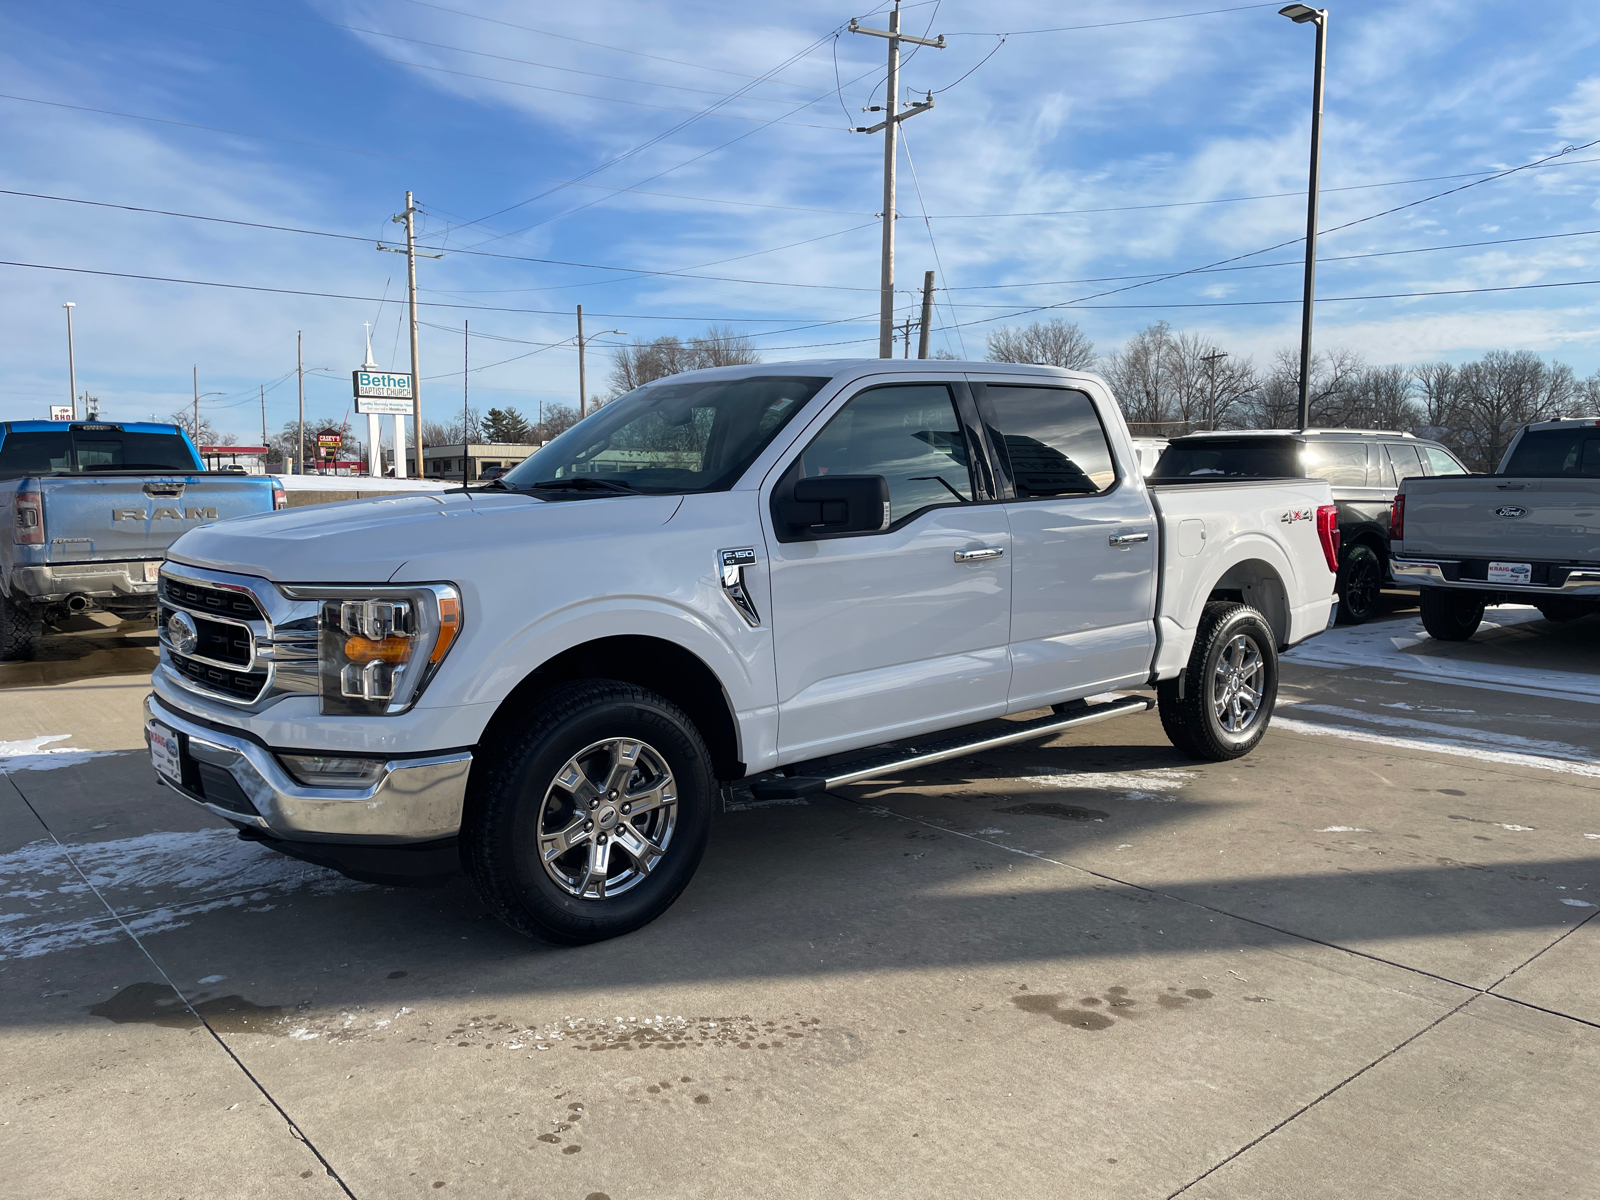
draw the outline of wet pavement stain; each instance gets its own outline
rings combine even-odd
[[[995,810],[999,813],[1019,815],[1034,815],[1051,817],[1057,819],[1075,821],[1103,821],[1109,819],[1109,814],[1102,811],[1071,805],[1052,803],[1025,803]]]
[[[1129,988],[1119,985],[1109,986],[1100,997],[1090,996],[1080,997],[1074,1004],[1068,1001],[1068,993],[1038,994],[1026,991],[1026,985],[1019,985],[1023,990],[1011,998],[1012,1005],[1026,1012],[1047,1016],[1057,1023],[1092,1031],[1108,1029],[1117,1023],[1117,1019],[1137,1019],[1144,1015],[1135,1010],[1139,1002],[1133,997]],[[1211,999],[1214,993],[1204,988],[1190,988],[1179,994],[1177,987],[1169,987],[1166,992],[1155,997],[1158,1008],[1169,1010],[1184,1008],[1194,1001]],[[1103,1003],[1110,1012],[1094,1012]]]
[[[145,1023],[177,1028],[193,1025],[194,1017],[177,992],[166,984],[143,982],[127,986],[107,1000],[87,1008],[90,1014],[103,1017],[115,1023]],[[283,1010],[280,1006],[261,1006],[236,995],[193,1001],[192,1008],[215,1030],[222,1033],[267,1033],[271,1024],[281,1017]]]

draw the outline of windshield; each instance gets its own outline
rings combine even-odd
[[[1268,441],[1260,438],[1229,440],[1207,439],[1190,442],[1174,442],[1165,449],[1150,475],[1151,480],[1183,478],[1280,478],[1301,476],[1297,442],[1288,439]]]
[[[826,377],[773,377],[674,383],[670,378],[627,392],[549,443],[497,482],[515,490],[571,483],[575,495],[630,491],[649,494],[675,494],[727,490],[797,411],[828,381]]]
[[[201,469],[180,433],[126,432],[114,429],[8,432],[0,443],[0,478],[17,478],[25,475],[59,473],[88,473],[111,471],[195,472]]]
[[[1526,432],[1518,443],[1502,474],[1529,477],[1600,477],[1600,426],[1577,426]]]

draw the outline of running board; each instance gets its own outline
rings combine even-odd
[[[886,776],[968,754],[1032,740],[1128,714],[1148,711],[1156,702],[1144,697],[1127,697],[1109,703],[1091,706],[1066,716],[1054,715],[983,731],[979,734],[942,740],[921,746],[907,746],[870,758],[839,764],[835,775],[797,775],[757,780],[750,785],[752,794],[757,800],[798,798],[840,786]]]

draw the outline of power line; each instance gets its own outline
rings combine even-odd
[[[719,111],[729,100],[750,98],[738,92],[728,96],[706,110],[695,110],[580,92],[521,81],[517,81],[390,57],[385,55],[335,47],[317,46],[321,50],[354,58],[387,63],[425,71],[540,91],[670,112],[693,113],[692,121],[711,114],[730,119],[758,122],[767,125],[778,123],[797,124],[778,118],[769,119]],[[142,15],[190,23],[254,38],[265,38],[295,46],[314,45],[300,39],[238,28],[203,19],[153,11],[116,3],[111,0],[84,0],[89,3]],[[803,127],[827,129],[833,127],[812,125]]]
[[[925,227],[941,280],[949,280],[941,261],[931,225],[929,221],[907,136],[902,129],[902,140],[919,204],[922,210]],[[968,353],[959,324],[953,324],[964,356]],[[950,313],[952,323],[956,322],[956,315],[947,297],[945,303]]]
[[[467,164],[444,163],[430,160],[232,129],[120,111],[0,93],[1,99],[147,122],[227,135],[448,170],[471,172],[513,179],[564,184],[617,194],[630,192],[653,197],[781,211],[813,212],[834,215],[870,215],[850,210],[838,210],[809,206],[775,205],[746,201],[692,196],[616,186],[498,171]]]
[[[946,36],[1020,36],[1061,32],[1073,32],[1161,22],[1274,7],[1276,0],[1269,3],[1259,3],[1232,7],[1143,18],[1130,19],[1072,26],[1010,31],[1000,35],[990,32],[962,31]]]

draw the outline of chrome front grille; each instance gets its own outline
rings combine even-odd
[[[162,567],[159,592],[158,630],[162,652],[161,670],[174,686],[229,705],[260,709],[289,694],[318,694],[317,629],[319,606],[315,601],[291,600],[265,580],[167,562]],[[181,654],[173,642],[167,619],[178,610],[189,615],[199,638]]]

